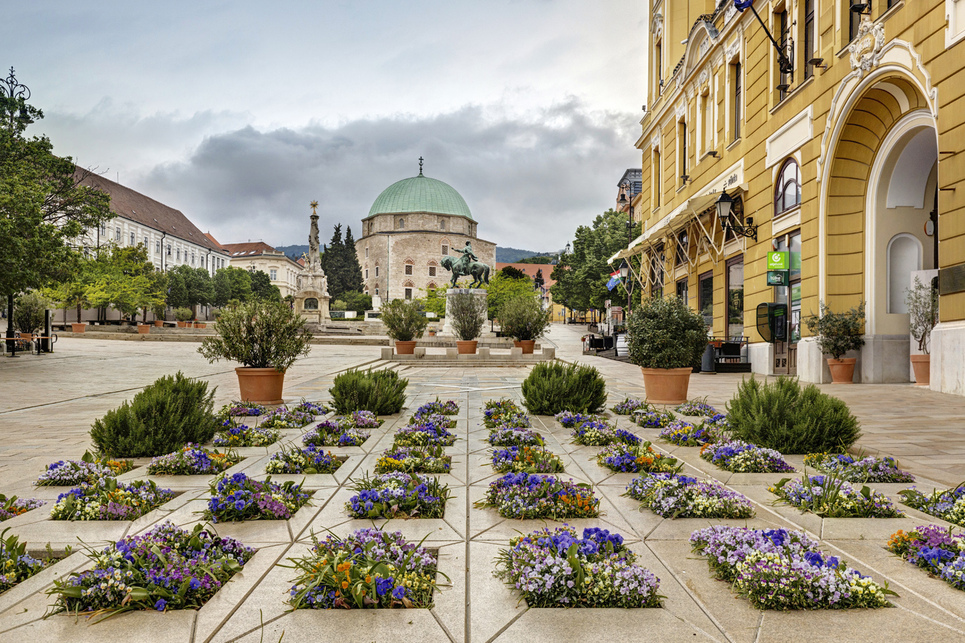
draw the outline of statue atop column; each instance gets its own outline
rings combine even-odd
[[[321,265],[317,208],[317,201],[312,201],[310,205],[312,209],[309,239],[309,250],[304,270],[297,276],[297,291],[294,297],[294,310],[316,327],[329,320],[329,303],[330,297],[327,291],[327,278]]]
[[[318,202],[313,200],[310,205],[312,209],[309,239],[309,253],[307,265],[309,272],[313,273],[321,270],[320,254],[319,249],[319,241],[318,216],[316,210]]]

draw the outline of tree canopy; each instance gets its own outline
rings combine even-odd
[[[328,282],[328,294],[334,299],[344,299],[344,294],[348,292],[360,292],[363,286],[362,270],[357,258],[354,239],[349,226],[346,230],[344,241],[342,235],[342,225],[337,223],[334,227],[333,235],[321,258],[322,266]]]
[[[246,270],[231,265],[216,271],[213,281],[214,293],[213,303],[219,307],[223,307],[233,300],[240,302],[248,301],[252,296],[252,285],[251,274]]]

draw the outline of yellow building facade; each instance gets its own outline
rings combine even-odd
[[[753,371],[766,374],[794,373],[806,381],[830,381],[824,358],[802,321],[825,303],[836,313],[866,303],[865,344],[859,355],[856,382],[909,382],[912,349],[904,294],[914,278],[940,282],[940,322],[932,334],[931,388],[965,395],[965,153],[965,0],[756,0],[752,5],[777,43],[772,42],[752,10],[737,11],[732,0],[651,0],[649,99],[636,147],[642,152],[643,191],[634,200],[634,216],[643,223],[643,234],[612,259],[642,254],[641,294],[679,294],[704,315],[715,338],[746,338]],[[771,301],[788,305],[787,342],[766,343],[757,329],[757,306]],[[723,231],[715,205],[724,190],[734,201],[734,212],[758,238]],[[788,285],[768,286],[768,252],[789,252]]]

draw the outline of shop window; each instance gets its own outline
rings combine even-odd
[[[676,294],[686,305],[688,302],[688,278],[680,279],[676,284]]]
[[[774,213],[776,217],[800,205],[802,196],[801,191],[801,175],[799,166],[794,159],[788,159],[783,165],[778,175],[777,185],[775,189],[775,208]]]
[[[713,307],[713,274],[709,272],[699,277],[698,302],[699,311],[703,318],[709,334],[712,331],[714,314]]]
[[[732,340],[737,340],[743,336],[744,325],[744,270],[743,257],[738,257],[727,262],[727,335]]]

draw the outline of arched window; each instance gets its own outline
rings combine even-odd
[[[801,204],[801,176],[800,169],[796,161],[792,158],[785,161],[778,175],[774,198],[775,208],[774,215],[778,216]]]
[[[318,310],[318,300],[315,298],[306,298],[304,304],[304,310]]]
[[[397,229],[404,229],[405,225],[405,223],[404,218],[399,218],[397,222]]]

